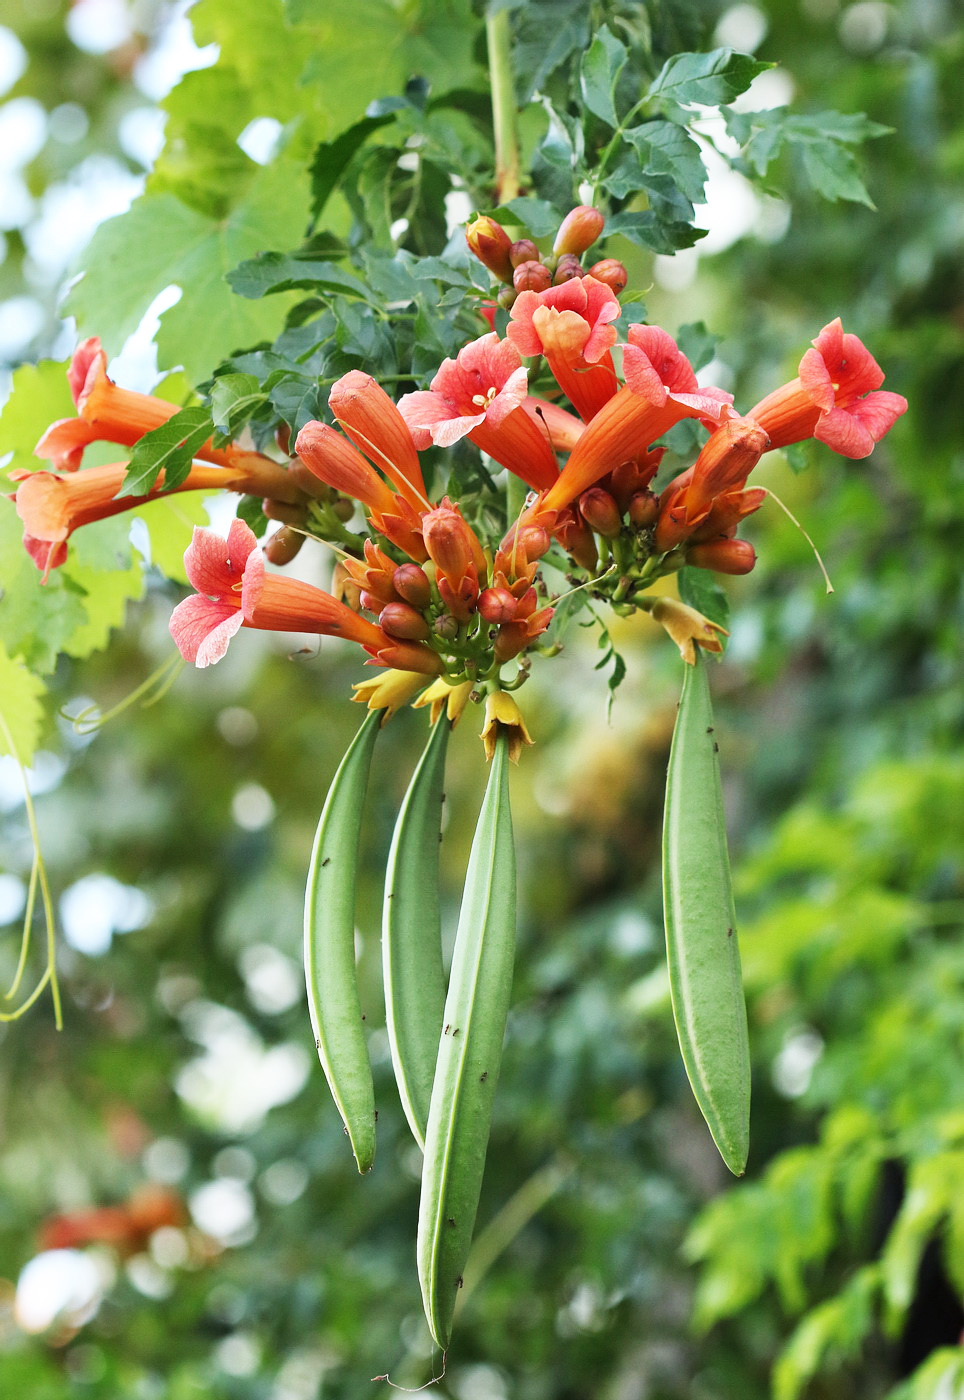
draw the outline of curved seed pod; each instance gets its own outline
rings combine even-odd
[[[331,1091],[345,1125],[360,1173],[371,1169],[375,1148],[375,1118],[373,1080],[363,1028],[356,978],[354,923],[356,872],[361,820],[373,749],[383,715],[376,709],[367,715],[334,776],[316,832],[306,888],[304,956],[309,1009],[316,1045]]]
[[[672,1003],[683,1060],[695,1097],[726,1165],[737,1176],[744,1172],[748,1153],[750,1066],[746,1011],[743,992],[707,666],[698,646],[695,664],[684,666],[684,682],[668,766],[663,842],[664,911]]]
[[[515,859],[508,788],[507,739],[503,734],[497,744],[468,864],[427,1127],[417,1239],[417,1262],[425,1313],[435,1341],[444,1349],[448,1344],[456,1298],[470,1246],[480,1192],[511,989],[515,935]]]
[[[382,944],[386,1020],[394,1069],[403,1109],[418,1145],[424,1150],[425,1133],[442,1022],[445,987],[442,959],[438,886],[438,859],[445,760],[451,724],[443,715],[435,724],[399,811],[387,865]]]

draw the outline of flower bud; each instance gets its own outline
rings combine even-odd
[[[579,499],[579,509],[592,530],[606,538],[613,538],[621,533],[622,525],[622,518],[616,502],[608,492],[599,487],[592,487],[582,493]]]
[[[343,497],[334,501],[331,507],[333,515],[342,523],[346,523],[351,520],[355,512],[355,507],[352,501]]]
[[[563,547],[580,567],[590,571],[594,570],[598,563],[598,552],[595,537],[580,513],[570,506],[559,513],[555,529],[556,535]]]
[[[726,574],[735,575],[747,574],[754,568],[756,561],[756,553],[754,547],[748,541],[733,539],[721,539],[691,546],[686,557],[688,564]]]
[[[657,448],[643,454],[639,457],[625,461],[613,469],[606,485],[623,511],[627,509],[631,496],[648,487],[658,468],[665,449]]]
[[[588,275],[610,287],[617,296],[624,290],[628,282],[628,273],[623,263],[615,259],[608,258],[595,263],[588,271]]]
[[[266,519],[279,521],[285,524],[299,524],[303,522],[306,514],[304,506],[294,505],[267,497],[262,500],[262,511]]]
[[[500,289],[497,298],[498,306],[505,310],[510,310],[514,303],[518,295],[514,287],[507,286]]]
[[[574,255],[567,254],[559,258],[553,277],[553,285],[560,285],[564,282],[583,277],[583,270],[578,258]]]
[[[598,210],[590,206],[580,205],[570,211],[564,219],[557,233],[553,246],[553,253],[558,254],[568,253],[580,255],[590,248],[601,235],[605,222],[603,214]]]
[[[514,619],[517,608],[517,600],[509,589],[502,587],[491,587],[484,590],[480,595],[478,602],[478,611],[487,622],[494,624],[500,624]]]
[[[407,641],[424,641],[430,636],[429,626],[423,615],[408,603],[400,602],[393,602],[385,605],[380,614],[379,622],[383,630],[391,636]]]
[[[395,590],[404,601],[419,610],[427,607],[431,599],[431,586],[429,578],[423,569],[415,564],[405,564],[396,569],[393,576],[393,583]]]
[[[288,564],[295,558],[302,546],[305,536],[300,532],[283,525],[265,544],[264,551],[266,558],[273,564],[281,566]]]
[[[453,505],[446,496],[440,504],[424,514],[422,518],[422,531],[426,550],[440,573],[454,583],[459,583],[471,564],[484,564],[481,547],[458,507]]]
[[[452,641],[457,637],[459,630],[459,622],[455,617],[449,614],[443,614],[436,619],[433,625],[433,630],[437,636],[444,640]]]
[[[386,605],[386,601],[375,593],[368,589],[361,589],[359,596],[360,606],[365,610],[374,613],[377,617]]]
[[[509,254],[510,260],[514,268],[528,261],[539,261],[540,257],[539,251],[535,243],[529,239],[521,239],[511,244]]]
[[[538,260],[522,262],[515,269],[513,276],[513,287],[518,292],[526,291],[539,292],[547,290],[552,284],[552,275],[547,267]]]
[[[512,242],[502,226],[488,216],[479,216],[466,227],[466,240],[470,250],[496,277],[505,282],[511,282],[513,268],[509,256]]]
[[[659,513],[659,499],[652,491],[644,490],[635,493],[630,499],[628,509],[630,521],[638,529],[651,527],[657,520]]]
[[[290,445],[291,431],[290,426],[284,422],[276,426],[274,435],[276,444],[281,452],[287,456],[290,452]]]

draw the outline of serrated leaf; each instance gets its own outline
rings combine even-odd
[[[189,474],[194,455],[211,435],[213,424],[207,409],[191,406],[181,410],[165,423],[143,436],[132,450],[129,468],[117,497],[146,495],[154,486],[159,473],[164,470],[164,489],[169,490],[183,482]]]
[[[803,146],[801,151],[804,168],[810,183],[814,190],[830,201],[845,200],[862,204],[871,209],[875,207],[860,176],[855,158],[851,152],[839,144],[828,142],[809,142]]]
[[[606,235],[620,234],[638,245],[659,253],[672,253],[680,249],[690,247],[706,235],[707,230],[694,227],[686,222],[663,220],[653,209],[637,213],[628,211],[619,214],[607,222]]]
[[[216,432],[230,435],[235,434],[256,408],[265,402],[267,397],[258,380],[252,375],[244,373],[230,373],[216,378],[210,392],[212,422]]]
[[[556,206],[546,200],[524,197],[519,197],[494,211],[493,217],[498,221],[520,224],[533,238],[545,237],[556,232],[561,221],[562,216]]]
[[[634,148],[642,169],[639,188],[646,188],[648,175],[664,175],[669,177],[688,200],[694,204],[702,201],[707,173],[699,146],[686,130],[675,123],[661,120],[646,123],[624,131],[624,138]]]
[[[677,333],[676,338],[679,348],[689,360],[694,370],[697,371],[709,364],[714,357],[720,338],[707,329],[705,323],[701,322],[689,323],[680,327]]]
[[[585,104],[592,113],[614,127],[619,123],[615,103],[615,91],[619,77],[625,66],[628,56],[625,46],[613,36],[608,27],[603,26],[596,34],[590,47],[583,59],[580,71],[580,86]]]
[[[243,198],[222,221],[203,214],[167,193],[141,195],[126,213],[104,222],[96,231],[82,259],[84,274],[68,295],[65,311],[77,318],[79,335],[98,334],[109,354],[115,353],[136,329],[152,300],[173,283],[186,291],[179,302],[161,315],[157,338],[159,361],[165,367],[183,365],[191,382],[201,382],[230,353],[279,333],[288,304],[285,300],[256,305],[234,295],[224,279],[229,271],[264,247],[289,246],[302,235],[307,215],[306,179],[302,168],[280,159],[268,167],[258,167]]]
[[[353,156],[373,132],[391,124],[395,119],[394,114],[372,114],[355,123],[333,140],[322,142],[317,146],[309,168],[311,183],[311,199],[310,216],[312,224],[316,223],[322,212],[327,201],[339,182]]]
[[[8,734],[0,727],[0,754],[11,754],[27,767],[38,746],[43,720],[41,697],[47,692],[43,682],[29,670],[21,660],[10,656],[0,641],[0,709]]]
[[[671,100],[680,105],[699,104],[714,106],[725,105],[747,90],[755,77],[774,66],[728,48],[720,48],[707,53],[684,53],[675,55],[667,61],[648,90],[648,96]]]
[[[318,293],[350,292],[365,299],[368,295],[366,286],[358,279],[329,261],[302,256],[294,253],[264,252],[241,263],[227,274],[227,280],[235,294],[248,299],[256,299],[295,288],[312,290]]]
[[[66,376],[70,361],[59,362],[44,360],[35,365],[22,365],[13,372],[11,392],[0,414],[0,440],[3,454],[13,454],[0,469],[0,480],[7,480],[11,470],[41,470],[50,467],[34,456],[34,447],[46,429],[57,419],[74,416],[75,411]]]
[[[728,624],[730,611],[727,596],[710,571],[687,566],[679,571],[677,575],[679,593],[681,600],[701,613],[710,620],[725,628]],[[727,638],[721,635],[719,639],[725,650]]]

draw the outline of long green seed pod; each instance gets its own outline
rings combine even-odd
[[[354,915],[357,861],[362,814],[374,745],[383,715],[373,710],[365,719],[334,776],[316,832],[306,888],[304,957],[309,1008],[316,1046],[328,1083],[349,1137],[359,1172],[371,1170],[375,1149],[375,1117],[373,1080],[363,1028],[356,976]]]
[[[504,733],[498,738],[468,865],[427,1126],[417,1240],[417,1263],[426,1317],[437,1344],[444,1349],[449,1340],[456,1297],[470,1247],[479,1198],[511,990],[515,937],[515,858],[508,787],[507,739]]]
[[[382,942],[386,1019],[394,1070],[403,1108],[418,1145],[424,1149],[426,1126],[441,1029],[445,987],[441,947],[438,875],[440,829],[446,751],[451,725],[444,715],[435,723],[398,815],[387,865]]]
[[[697,1101],[727,1167],[738,1176],[745,1171],[749,1142],[750,1066],[748,1035],[709,681],[706,664],[698,647],[695,665],[684,665],[684,681],[668,766],[663,842],[664,911],[672,1004],[684,1064]]]

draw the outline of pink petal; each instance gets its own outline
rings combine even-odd
[[[235,520],[231,525],[227,541],[211,530],[195,525],[192,542],[185,553],[185,569],[189,580],[199,593],[210,597],[221,598],[231,593],[235,584],[240,581],[246,559],[256,545],[255,535],[243,521]]]
[[[75,405],[80,408],[84,398],[92,385],[88,384],[92,369],[94,382],[102,372],[106,374],[106,355],[103,350],[99,338],[91,337],[82,342],[75,350],[67,374],[68,382]]]
[[[484,415],[487,422],[494,428],[498,428],[507,416],[523,403],[528,395],[528,380],[526,367],[519,366],[508,378]]]
[[[829,412],[835,405],[835,392],[830,372],[823,356],[818,348],[807,350],[799,363],[799,376],[802,386],[814,404],[825,412]]]
[[[418,450],[424,450],[433,444],[432,430],[436,424],[450,420],[452,413],[451,403],[439,394],[431,391],[416,391],[405,395],[399,400],[398,408],[409,429]],[[450,365],[455,362],[447,361]]]
[[[646,355],[664,385],[669,391],[690,392],[697,388],[696,376],[688,359],[679,349],[674,339],[660,327],[653,325],[635,325],[630,327],[628,336],[630,344],[636,347]]]
[[[486,413],[484,411],[472,416],[457,416],[436,422],[429,430],[432,442],[438,447],[447,448],[452,446],[486,420]]]
[[[243,617],[240,608],[226,603],[214,602],[198,593],[181,602],[173,611],[169,624],[171,633],[184,659],[202,668],[221,659],[225,653],[230,639],[242,627]]]
[[[667,390],[660,375],[645,352],[640,348],[631,344],[625,347],[623,353],[623,369],[625,381],[632,391],[657,407],[662,406],[667,399]]]
[[[885,391],[872,393],[848,408],[834,408],[820,419],[814,433],[815,437],[842,455],[854,459],[862,459],[871,453],[875,445],[890,429],[898,416],[907,410],[907,402],[902,396]]]
[[[541,294],[530,291],[523,291],[517,298],[512,307],[510,314],[510,322],[507,328],[507,336],[523,357],[530,357],[542,354],[542,342],[532,322],[532,315],[537,308],[542,305]]]

